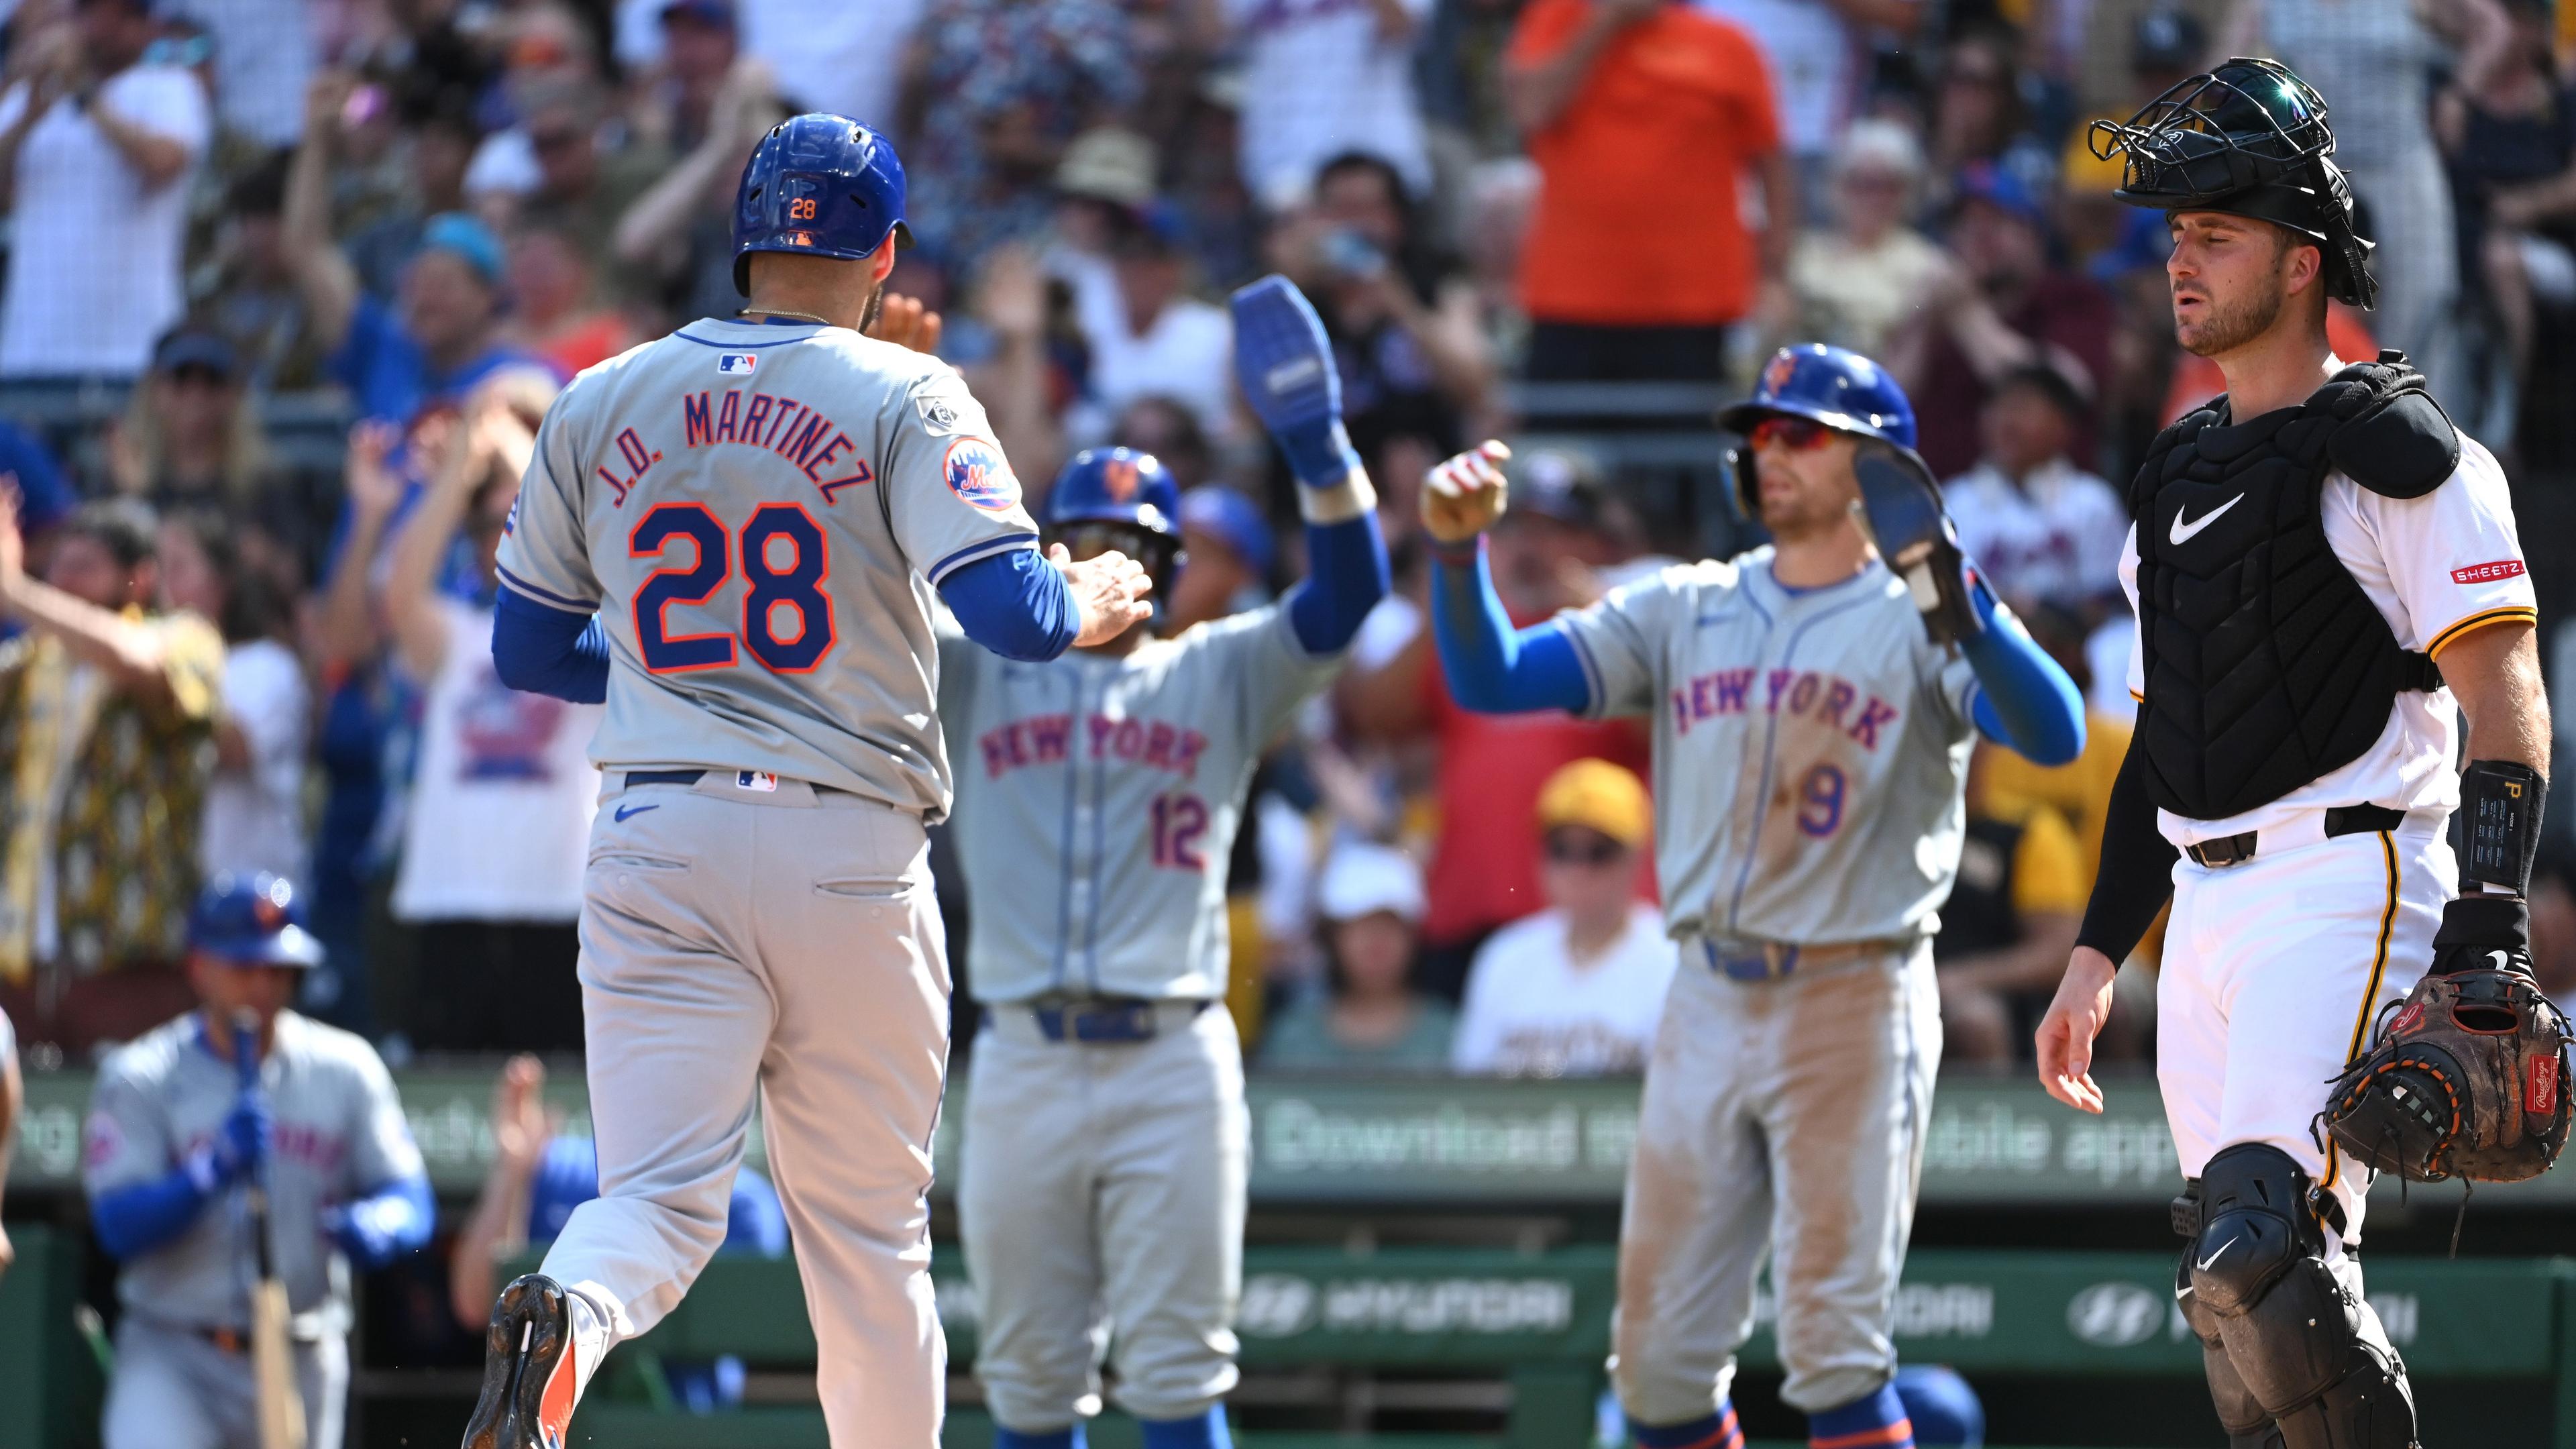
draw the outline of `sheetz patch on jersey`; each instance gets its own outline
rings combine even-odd
[[[2491,582],[2522,576],[2526,573],[2525,563],[2519,559],[2504,559],[2456,568],[2450,572],[2454,583],[2462,585]]]
[[[1019,485],[999,447],[978,437],[961,437],[951,443],[944,457],[943,474],[948,487],[959,499],[983,511],[999,513],[1009,510],[1019,500]]]

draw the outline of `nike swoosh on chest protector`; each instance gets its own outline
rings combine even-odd
[[[2195,521],[2186,522],[2187,508],[2177,510],[2169,531],[2169,542],[2176,547],[2187,542],[2244,499],[2245,494],[2241,492]]]

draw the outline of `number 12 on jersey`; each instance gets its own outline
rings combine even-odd
[[[1199,847],[1208,825],[1208,812],[1202,800],[1192,794],[1170,794],[1155,797],[1151,806],[1153,863],[1156,867],[1199,872],[1206,867]]]
[[[703,503],[664,501],[645,511],[630,534],[629,557],[662,560],[636,591],[632,605],[636,645],[647,673],[661,674],[734,667],[738,644],[769,672],[791,674],[813,671],[837,638],[831,598],[821,585],[829,578],[828,545],[821,528],[799,503],[775,502],[758,505],[734,536]],[[738,559],[746,584],[739,629],[674,634],[666,615],[671,605],[702,606],[727,585]],[[685,565],[672,560],[682,552],[691,556]]]

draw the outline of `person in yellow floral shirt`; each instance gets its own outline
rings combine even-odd
[[[217,630],[196,615],[157,609],[156,522],[148,506],[131,499],[92,501],[57,526],[41,580],[26,571],[13,497],[0,496],[0,612],[21,630],[0,645],[0,1000],[30,1041],[53,1041],[76,1059],[98,1043],[125,1040],[187,1008],[191,995],[180,969],[187,913],[198,889],[195,852],[202,805],[214,763],[224,650]]]

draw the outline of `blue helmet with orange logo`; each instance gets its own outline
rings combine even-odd
[[[734,278],[738,293],[749,296],[749,253],[790,252],[849,260],[870,257],[892,232],[908,243],[912,241],[904,220],[906,185],[904,169],[887,136],[849,117],[817,112],[791,117],[772,127],[758,143],[740,180],[733,222]]]
[[[319,941],[296,923],[295,891],[286,880],[266,871],[251,875],[220,874],[210,881],[195,903],[187,923],[190,949],[229,964],[310,967],[320,964],[324,951]]]
[[[1169,587],[1185,557],[1181,550],[1180,491],[1168,470],[1152,454],[1123,447],[1082,450],[1064,464],[1049,491],[1041,517],[1050,542],[1073,542],[1073,536],[1087,526],[1107,530],[1107,542],[1140,561],[1155,580],[1158,595]]]
[[[1765,365],[1752,396],[1719,412],[1718,424],[1729,431],[1744,435],[1768,416],[1783,415],[1807,418],[1833,429],[1911,449],[1916,437],[1915,415],[1909,399],[1893,377],[1871,359],[1842,348],[1813,343],[1783,347]],[[1730,452],[1739,501],[1750,516],[1759,517],[1759,497],[1752,452],[1748,447]]]

